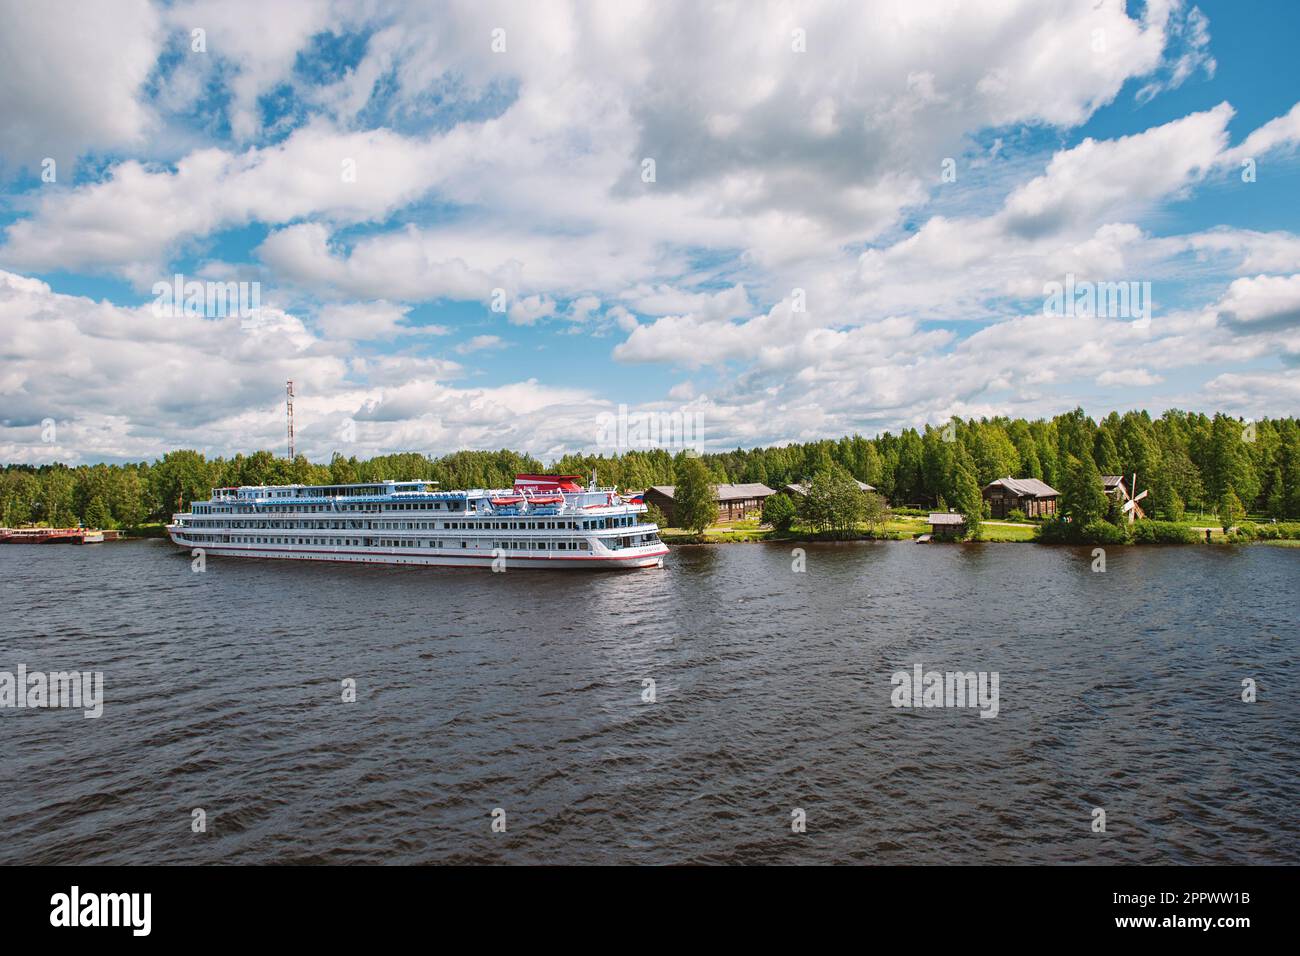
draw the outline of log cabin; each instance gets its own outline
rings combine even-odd
[[[761,512],[764,500],[776,492],[762,483],[742,483],[738,484],[716,484],[716,489],[719,512],[717,524],[725,524],[741,520],[749,514]],[[675,486],[651,486],[645,493],[644,498],[646,505],[653,504],[661,510],[669,527],[675,527],[675,503],[674,496]]]
[[[984,500],[989,503],[990,516],[994,518],[1005,518],[1014,510],[1019,510],[1027,517],[1045,517],[1056,513],[1060,493],[1039,479],[1006,477],[995,480],[984,487],[982,493]]]

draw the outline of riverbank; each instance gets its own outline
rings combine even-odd
[[[808,542],[858,540],[903,541],[912,540],[928,531],[927,519],[910,516],[896,515],[877,527],[862,524],[849,532],[816,531],[797,524],[787,531],[778,531],[755,520],[746,520],[727,525],[714,525],[700,535],[685,529],[665,528],[660,531],[661,540],[670,545],[779,542]],[[1006,522],[985,522],[981,527],[981,540],[992,542],[1021,542],[1033,540],[1035,525]]]
[[[783,533],[752,519],[726,525],[714,525],[699,535],[686,529],[666,528],[660,530],[660,538],[669,546],[726,544],[733,543],[855,541],[910,541],[929,531],[927,520],[923,517],[894,514],[888,521],[876,526],[860,525],[850,532],[820,532],[797,524]],[[1187,541],[1170,541],[1161,543],[1205,544],[1208,530],[1210,544],[1269,544],[1282,547],[1300,547],[1295,534],[1297,526],[1294,522],[1277,525],[1247,524],[1249,532],[1227,535],[1221,527],[1183,521],[1176,524],[1191,532]],[[1077,546],[1080,542],[1038,542],[1037,535],[1039,525],[1027,522],[986,520],[981,523],[978,541],[990,543],[1063,543]],[[1275,529],[1284,529],[1279,537],[1268,537]],[[1146,541],[1132,541],[1119,544],[1142,544]]]
[[[127,529],[122,529],[122,535],[125,537],[136,538],[159,538],[166,537],[166,528],[165,523],[150,523]]]

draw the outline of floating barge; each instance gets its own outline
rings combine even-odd
[[[57,543],[90,544],[119,539],[121,533],[115,530],[107,531],[97,529],[75,528],[54,529],[50,528],[25,528],[21,529],[0,529],[0,544],[40,544]]]

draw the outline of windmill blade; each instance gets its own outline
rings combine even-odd
[[[1122,512],[1127,513],[1131,511],[1137,507],[1135,500],[1129,500],[1124,503],[1121,508]]]
[[[1148,494],[1148,490],[1145,490],[1131,500],[1135,503],[1145,498]]]

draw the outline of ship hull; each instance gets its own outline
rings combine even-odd
[[[315,547],[280,548],[263,545],[205,544],[189,541],[172,530],[168,537],[177,546],[188,550],[201,549],[206,556],[389,565],[491,569],[498,556],[490,552],[459,552],[445,549],[416,554],[408,549]],[[628,553],[617,553],[586,555],[527,555],[507,552],[502,556],[505,570],[535,569],[592,571],[661,568],[668,548],[661,546],[656,548],[627,549]]]

